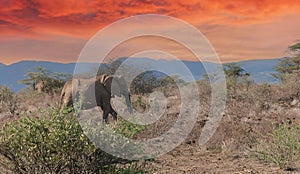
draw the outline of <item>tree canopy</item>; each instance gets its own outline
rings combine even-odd
[[[236,63],[227,63],[229,64],[225,64],[223,68],[225,73],[227,77],[237,78],[240,77],[249,76],[250,74],[244,70],[241,66]]]
[[[36,85],[40,82],[43,81],[45,85],[44,91],[47,92],[54,90],[63,86],[64,82],[71,77],[71,75],[63,73],[60,73],[52,72],[48,70],[41,66],[37,66],[32,70],[27,71],[26,76],[28,77],[18,81],[18,83],[27,85],[33,89],[35,89]]]
[[[295,75],[299,76],[300,74],[300,40],[298,40],[297,43],[294,44],[288,47],[289,50],[292,56],[291,57],[287,57],[280,61],[276,67],[275,70],[276,68],[277,73],[272,75],[283,82],[284,82],[291,76]]]

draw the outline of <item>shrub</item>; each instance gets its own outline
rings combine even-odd
[[[46,111],[40,111],[40,117],[36,118],[24,117],[18,121],[6,124],[0,134],[0,154],[5,158],[1,158],[0,164],[8,166],[13,171],[17,173],[142,173],[143,171],[138,169],[134,162],[121,159],[108,154],[96,147],[87,137],[82,130],[76,118],[69,114],[60,114],[57,109],[50,109]],[[127,164],[128,168],[121,168],[122,164]]]
[[[147,107],[147,102],[143,100],[142,96],[135,96],[131,98],[131,100],[133,108],[141,112],[143,112],[147,109],[148,105]]]
[[[294,74],[288,74],[285,76],[286,78],[283,84],[280,85],[281,90],[283,95],[282,98],[299,98],[300,96],[300,74],[296,73],[292,73]]]
[[[12,115],[15,112],[19,105],[19,102],[18,104],[17,99],[13,92],[9,87],[5,86],[0,86],[0,108],[1,106],[0,112],[3,111],[7,111],[11,113]]]
[[[269,162],[275,163],[278,166],[285,169],[292,168],[293,163],[300,159],[300,126],[290,125],[286,123],[285,123],[283,124],[282,124],[271,133],[270,139],[271,140],[262,142],[261,147],[262,149],[258,151],[257,152],[259,158]]]
[[[117,124],[114,130],[118,133],[128,138],[134,138],[134,136],[146,129],[146,126],[142,125],[136,125],[130,122],[130,120],[128,121],[123,119],[119,117],[118,120]],[[132,119],[136,119],[133,117],[129,118]]]

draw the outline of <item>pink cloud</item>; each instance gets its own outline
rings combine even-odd
[[[6,62],[7,57],[10,57],[10,62],[16,61],[22,57],[37,59],[52,59],[61,55],[61,59],[70,60],[75,60],[76,56],[84,42],[99,30],[117,20],[134,15],[150,13],[169,15],[182,19],[194,25],[208,37],[224,61],[252,58],[269,57],[276,57],[281,56],[287,46],[300,37],[296,28],[298,28],[300,9],[300,3],[294,0],[281,0],[277,1],[265,0],[264,1],[258,0],[252,1],[242,0],[238,1],[208,0],[201,1],[193,0],[188,1],[134,0],[113,1],[107,0],[90,0],[86,1],[70,0],[53,0],[49,1],[29,0],[17,0],[13,1],[0,1],[0,37],[2,42],[13,43],[21,48],[18,48],[12,44],[0,56],[0,62]],[[61,54],[54,53],[48,50],[46,44],[39,45],[37,49],[27,48],[31,51],[24,50],[22,45],[23,43],[25,48],[28,44],[24,43],[25,39],[29,44],[33,39],[37,42],[52,42],[62,46],[57,48]],[[17,50],[19,55],[14,54]],[[64,53],[69,50],[70,53]]]

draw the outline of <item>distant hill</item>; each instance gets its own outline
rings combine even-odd
[[[39,61],[22,61],[9,65],[5,65],[0,63],[0,85],[4,85],[9,86],[12,90],[16,92],[27,86],[17,83],[21,79],[26,78],[26,72],[29,70],[33,70],[34,67],[38,66],[42,66],[49,70],[53,72],[57,72],[73,74],[76,63],[70,63],[66,64],[53,62]],[[206,72],[204,67],[216,67],[217,64],[206,62],[177,61],[175,60],[170,61],[166,60],[155,60],[147,58],[130,58],[129,61],[133,64],[138,66],[141,65],[151,65],[156,69],[160,69],[164,71],[169,74],[176,74],[182,77],[183,79],[188,81],[193,79],[188,79],[189,75],[188,71],[182,68],[183,63],[188,69],[192,73],[196,80],[201,79]],[[271,74],[275,72],[275,67],[281,59],[267,59],[265,60],[254,60],[238,62],[239,65],[252,75],[251,76],[255,82],[260,83],[264,82],[269,83],[277,83],[276,79],[273,78]],[[80,69],[76,72],[81,73],[88,72],[92,68],[97,67],[98,63],[79,63]]]
[[[26,86],[22,84],[18,84],[18,81],[22,79],[26,78],[26,72],[34,69],[34,67],[38,66],[42,66],[49,70],[53,72],[59,72],[73,74],[73,73],[76,63],[72,63],[66,64],[52,62],[38,61],[22,61],[7,66],[2,64],[2,67],[0,64],[0,75],[1,73],[0,80],[0,85],[4,85],[9,86],[12,90],[16,92],[25,87],[27,87]],[[93,67],[93,64],[90,64],[90,67]]]
[[[243,68],[243,69],[250,73],[252,79],[257,83],[265,83],[263,82],[270,83],[276,83],[280,82],[271,75],[275,73],[276,73],[275,67],[282,59],[278,58],[280,59],[274,59],[256,60],[242,61],[237,63]]]

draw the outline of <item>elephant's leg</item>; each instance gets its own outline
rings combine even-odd
[[[108,119],[107,121],[108,118],[109,112],[107,109],[104,109],[103,112],[103,121],[104,123],[108,123]]]
[[[117,121],[117,113],[112,107],[110,103],[106,103],[104,106],[106,107],[102,107],[103,113],[103,120],[106,124],[107,122],[107,120],[109,113],[112,115],[114,120]]]
[[[98,100],[97,102],[97,106],[100,107],[103,112],[103,123],[107,123],[107,119],[109,114],[109,110],[105,107],[105,102],[104,104],[103,100]]]
[[[69,113],[70,110],[66,108],[70,108],[73,107],[73,103],[72,99],[67,100],[66,98],[65,100],[63,100],[62,104],[59,105],[61,105],[60,108],[60,112],[61,112],[65,111],[64,112],[68,111]]]
[[[70,98],[64,103],[66,103],[66,107],[73,107],[73,100],[74,99]]]
[[[116,111],[113,109],[111,105],[110,106],[110,113],[113,117],[116,122],[117,120],[117,115],[118,115]]]
[[[103,122],[108,123],[108,116],[110,112],[110,103],[108,102],[104,102],[99,106],[102,108],[103,112]]]

